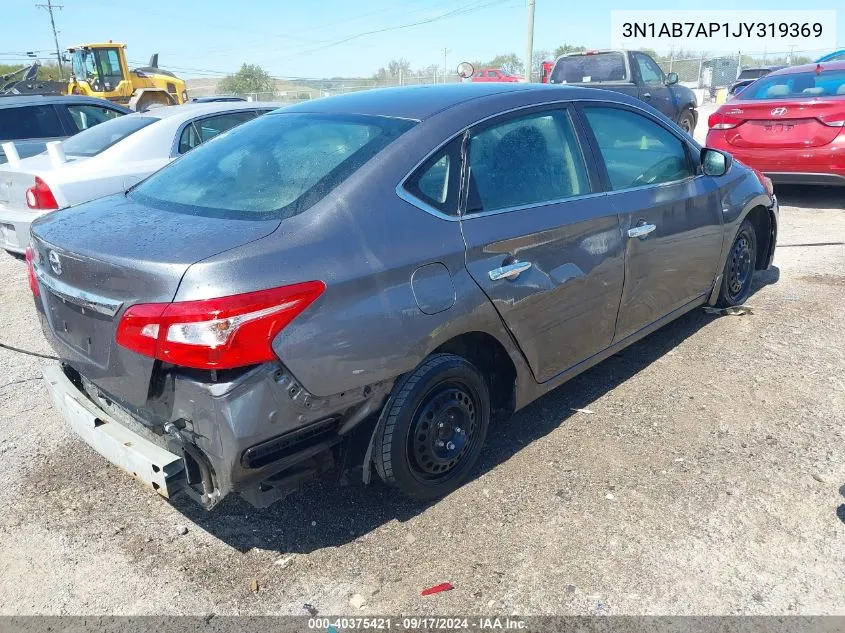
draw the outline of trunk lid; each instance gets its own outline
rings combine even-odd
[[[738,148],[770,148],[795,149],[821,147],[833,141],[842,130],[841,126],[828,125],[824,121],[841,120],[845,103],[832,101],[784,101],[738,102],[724,107],[720,111],[724,116],[740,121],[736,127],[724,131],[727,143]]]
[[[239,220],[197,216],[139,204],[119,194],[46,215],[34,223],[32,228],[33,246],[37,252],[37,271],[46,321],[45,330],[59,356],[113,397],[135,406],[145,403],[155,361],[118,346],[115,342],[116,327],[124,309],[135,303],[171,302],[186,270],[194,263],[270,234],[279,226],[279,220]]]

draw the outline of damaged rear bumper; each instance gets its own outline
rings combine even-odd
[[[104,457],[163,496],[168,498],[183,488],[185,479],[183,458],[150,441],[117,422],[103,410],[95,406],[69,379],[60,366],[50,365],[42,369],[43,378],[54,406],[82,439]]]
[[[324,399],[311,395],[277,364],[266,364],[216,382],[206,382],[195,372],[168,371],[155,394],[151,393],[145,408],[137,411],[118,403],[70,365],[44,367],[44,376],[54,405],[79,436],[110,461],[166,498],[182,491],[209,510],[230,493],[236,493],[256,507],[266,507],[338,465],[345,480],[352,481],[346,474],[360,468],[375,422],[373,414],[377,413],[392,383],[382,383]]]

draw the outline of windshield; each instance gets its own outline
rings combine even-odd
[[[98,124],[71,137],[62,142],[62,146],[66,155],[90,157],[98,154],[141,129],[159,120],[158,118],[134,116],[130,115],[120,117]]]
[[[614,52],[566,56],[559,58],[554,67],[550,79],[550,83],[591,83],[617,81],[627,81],[627,74],[623,54]]]
[[[770,75],[760,79],[742,91],[742,100],[785,99],[803,99],[834,96],[845,98],[845,71],[824,71],[818,74],[814,72],[808,72],[778,75]]]
[[[129,195],[147,204],[162,204],[170,209],[199,215],[250,219],[285,218],[300,213],[320,200],[395,139],[414,125],[411,121],[381,117],[349,115],[271,114],[242,125],[200,146],[138,185]]]
[[[77,49],[73,52],[71,61],[74,76],[81,81],[87,81],[94,91],[98,92],[115,90],[119,82],[123,79],[118,48]]]
[[[738,80],[754,79],[762,77],[771,72],[770,70],[764,69],[748,69],[742,71],[739,75],[737,79]]]

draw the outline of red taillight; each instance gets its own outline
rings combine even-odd
[[[739,118],[732,115],[721,113],[717,111],[709,116],[708,121],[708,127],[711,129],[729,129],[734,128],[744,122],[744,119]]]
[[[33,247],[28,245],[25,251],[25,256],[27,268],[27,272],[29,285],[32,292],[35,297],[40,297],[40,291],[35,273],[33,262],[35,256]]]
[[[761,172],[753,168],[755,174],[768,195],[771,196],[774,194],[773,184],[770,178],[766,176]]]
[[[116,335],[117,343],[142,355],[156,358],[176,365],[204,369],[227,369],[271,361],[276,358],[271,346],[274,337],[323,293],[326,285],[320,281],[310,281],[283,287],[200,301],[177,302],[166,304],[140,304],[129,307],[121,318]]]
[[[58,209],[58,204],[52,192],[49,187],[41,178],[36,176],[34,186],[26,190],[26,201],[29,208],[43,210],[53,210]]]

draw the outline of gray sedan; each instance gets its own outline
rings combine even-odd
[[[495,415],[519,409],[569,379],[699,305],[739,305],[751,293],[753,273],[771,265],[776,241],[777,205],[768,180],[716,150],[703,149],[655,110],[623,95],[589,89],[523,84],[459,84],[369,91],[304,103],[260,117],[193,151],[126,193],[106,198],[36,220],[28,256],[31,285],[45,334],[64,363],[43,370],[55,406],[83,438],[106,457],[165,496],[183,490],[209,509],[233,491],[262,507],[335,465],[369,482],[372,472],[411,497],[429,499],[449,493],[471,475]]]

